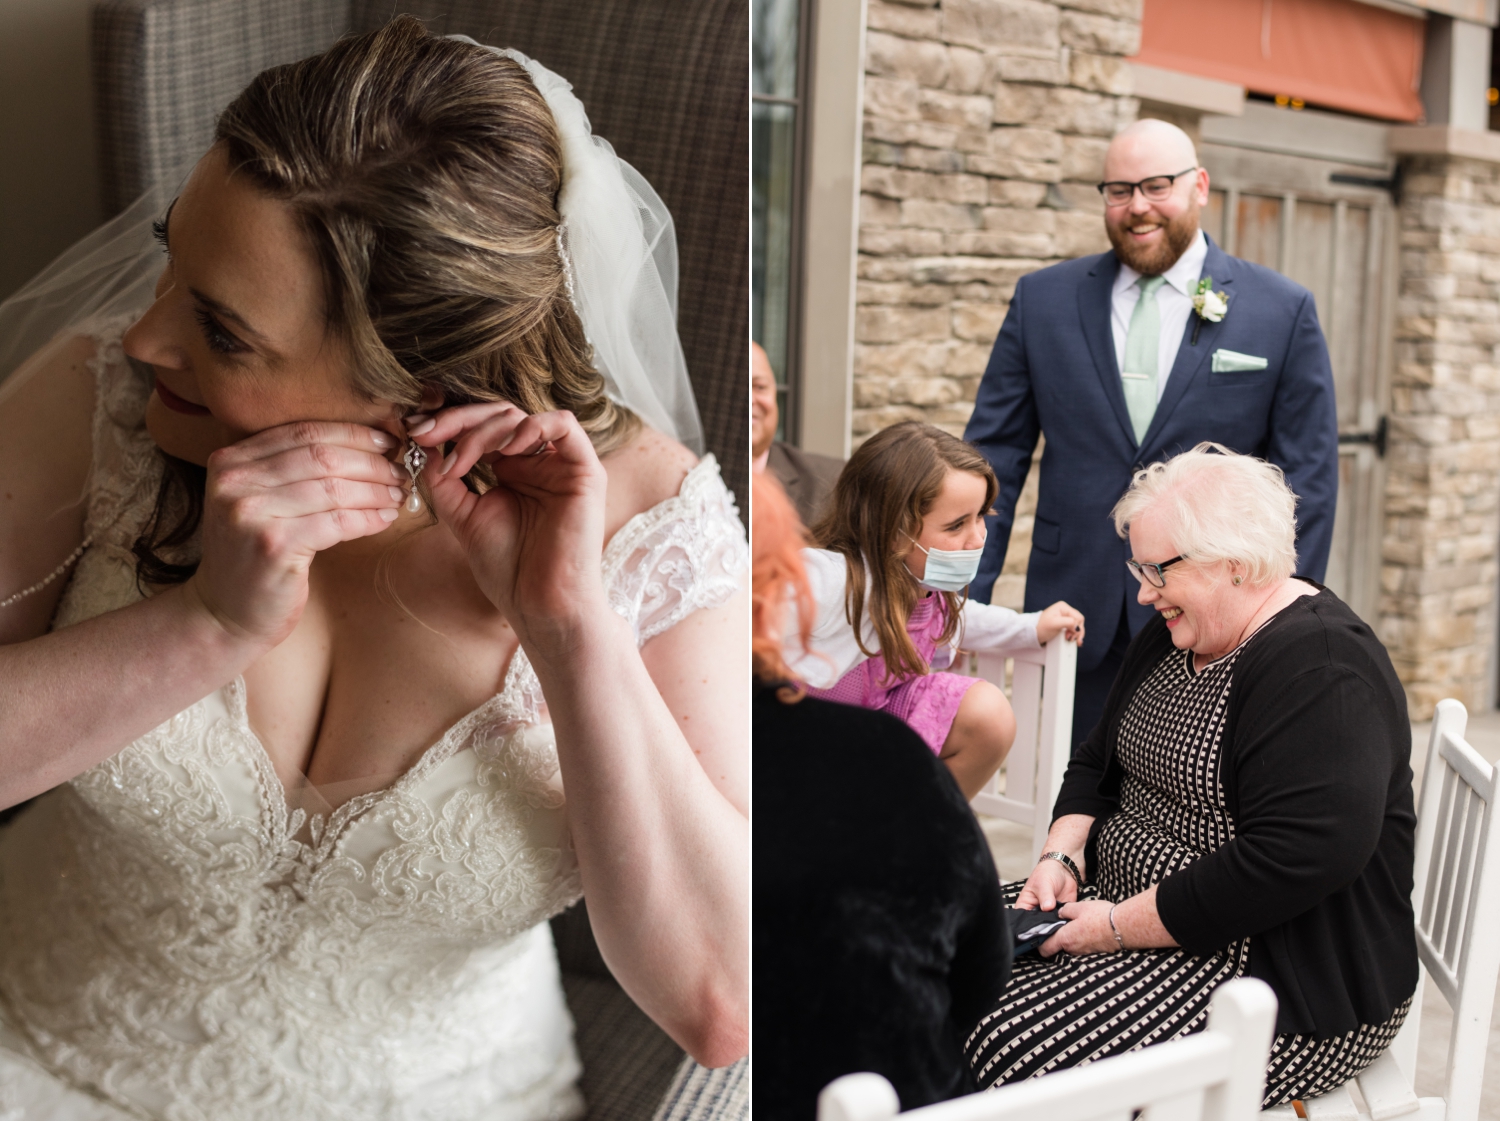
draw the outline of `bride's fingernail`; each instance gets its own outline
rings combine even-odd
[[[391,485],[388,490],[392,499],[399,502],[405,497],[405,492],[400,488]]]
[[[453,452],[446,456],[441,463],[439,474],[446,475],[454,465],[457,459],[457,453]]]
[[[435,428],[436,420],[430,417],[407,417],[408,431],[409,436],[419,436]]]
[[[387,433],[377,430],[372,430],[372,439],[376,446],[385,449],[389,449],[395,445],[395,439]]]
[[[379,516],[383,521],[390,522],[394,521],[398,515],[398,510],[391,508],[383,508],[377,512]]]
[[[410,428],[430,418],[429,414],[415,413],[407,416],[404,420],[405,425]]]

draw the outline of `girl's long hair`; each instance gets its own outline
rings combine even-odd
[[[804,528],[778,481],[767,472],[759,472],[752,481],[752,656],[754,676],[768,684],[789,682],[793,676],[783,657],[782,632],[789,605],[795,607],[800,642],[806,652],[815,609],[800,551],[804,543]],[[782,701],[795,701],[804,694],[796,687],[781,690]]]
[[[867,439],[854,453],[840,475],[826,512],[811,531],[818,546],[844,555],[847,569],[846,614],[862,651],[869,656],[882,655],[890,675],[899,678],[926,674],[930,669],[911,640],[906,625],[922,591],[902,559],[920,535],[925,515],[931,510],[950,471],[965,471],[986,481],[986,511],[998,493],[998,482],[986,459],[972,446],[932,425],[907,420],[887,428]],[[951,641],[959,629],[962,600],[957,592],[938,592],[945,618],[939,644]],[[862,622],[867,613],[875,633],[879,650],[866,649]]]

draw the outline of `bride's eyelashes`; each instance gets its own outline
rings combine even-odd
[[[151,222],[151,229],[153,237],[170,256],[170,248],[168,242],[166,221],[162,218]]]
[[[203,307],[194,308],[194,313],[209,349],[217,353],[227,355],[246,353],[251,349],[225,329],[213,315]]]

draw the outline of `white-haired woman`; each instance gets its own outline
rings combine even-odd
[[[1267,1106],[1325,1092],[1361,1071],[1391,1042],[1407,1013],[1418,975],[1411,906],[1414,827],[1409,725],[1403,693],[1386,652],[1369,627],[1330,591],[1294,575],[1295,498],[1276,467],[1209,443],[1138,473],[1113,513],[1118,532],[1129,540],[1140,599],[1159,613],[1132,641],[1101,720],[1069,762],[1044,856],[1025,883],[1008,886],[1019,908],[1060,909],[1068,923],[1033,956],[1019,958],[1002,1000],[975,1028],[965,1046],[981,1087],[1019,1080],[1203,1029],[1213,989],[1238,974],[1260,977],[1275,990],[1280,1006],[1264,1098]]]

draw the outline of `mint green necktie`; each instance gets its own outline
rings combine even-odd
[[[1165,281],[1161,276],[1143,277],[1136,282],[1141,292],[1132,314],[1125,343],[1122,382],[1126,403],[1137,443],[1142,443],[1157,408],[1160,323],[1160,314],[1156,296],[1158,290]]]

